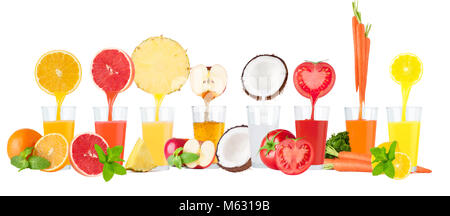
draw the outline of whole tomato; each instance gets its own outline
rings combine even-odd
[[[270,132],[265,136],[261,143],[260,153],[260,157],[263,163],[268,167],[275,170],[279,170],[278,169],[276,162],[276,153],[275,155],[277,145],[283,141],[287,139],[295,139],[295,136],[290,132],[286,130],[282,129],[278,129]]]

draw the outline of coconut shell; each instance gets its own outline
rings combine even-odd
[[[218,166],[223,169],[230,172],[241,172],[246,170],[250,168],[252,164],[251,161],[251,159],[249,159],[245,164],[239,167],[231,167],[233,168],[224,167],[218,163]]]
[[[277,56],[273,54],[261,54],[263,55],[258,55],[253,58],[246,64],[244,68],[241,76],[241,80],[244,92],[249,96],[253,98],[258,101],[265,100],[270,100],[281,94],[283,90],[286,85],[288,77],[288,69],[284,60]],[[244,72],[248,65],[255,59],[262,56],[268,56],[276,58],[280,60],[284,66],[286,70],[286,75],[284,79],[283,83],[280,87],[278,91],[271,95],[263,97],[261,96],[251,94],[245,87],[244,84]]]

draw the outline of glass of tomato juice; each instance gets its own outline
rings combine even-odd
[[[313,111],[312,107],[294,106],[295,115],[296,137],[304,139],[308,141],[312,146],[314,153],[311,169],[322,169],[324,161],[325,153],[325,148],[327,136],[328,121],[329,115],[329,107],[314,107],[314,116],[311,115],[312,111]]]

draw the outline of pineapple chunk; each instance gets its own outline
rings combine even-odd
[[[151,170],[156,167],[156,166],[153,160],[149,149],[145,144],[143,139],[139,138],[134,147],[126,163],[125,167],[127,170],[131,170],[137,172],[147,172]]]

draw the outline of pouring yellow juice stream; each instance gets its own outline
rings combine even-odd
[[[390,141],[397,140],[399,147],[399,151],[407,154],[410,158],[413,167],[417,166],[418,151],[420,131],[420,121],[414,120],[408,120],[406,115],[407,109],[407,103],[412,86],[418,82],[421,78],[423,70],[422,63],[418,57],[412,54],[401,54],[394,59],[391,68],[392,79],[401,85],[402,95],[402,106],[401,121],[397,122],[389,122],[388,124]]]

